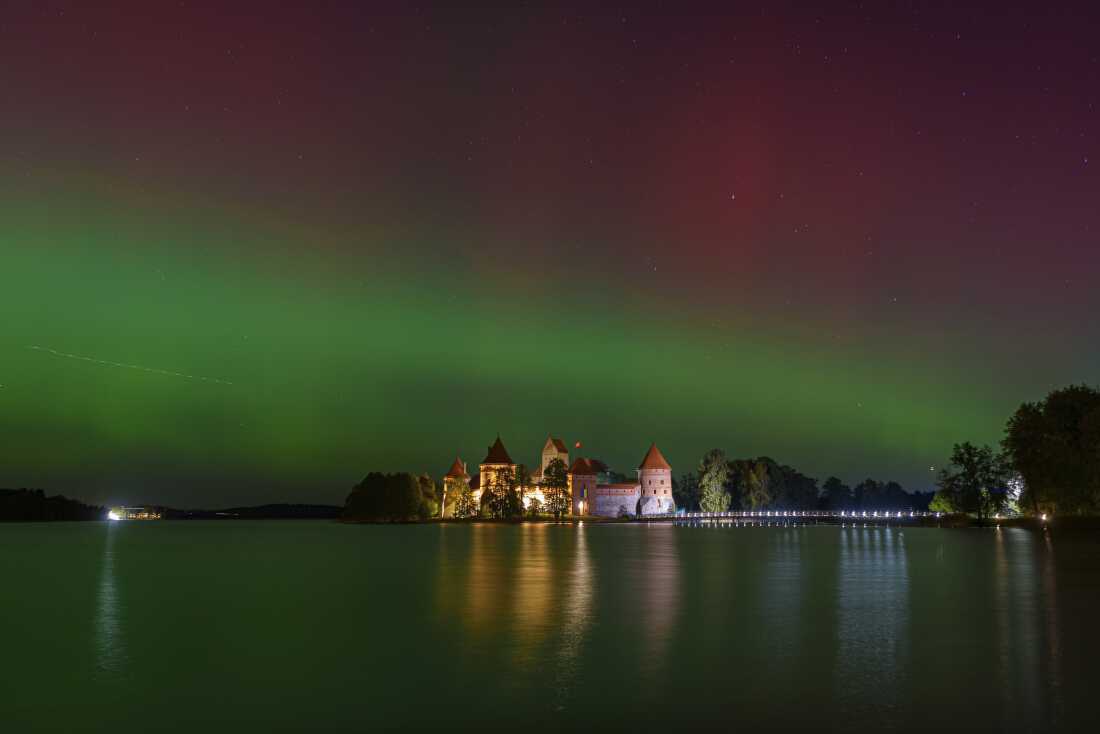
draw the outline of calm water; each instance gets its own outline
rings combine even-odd
[[[1084,730],[1092,722],[1100,664],[1100,541],[1089,535],[1038,534],[1020,530],[848,529],[833,527],[702,529],[661,526],[345,526],[322,521],[0,525],[0,630],[0,729],[7,731],[362,731],[476,723],[482,728],[547,729],[577,724],[664,731],[717,722],[729,727],[938,729]]]

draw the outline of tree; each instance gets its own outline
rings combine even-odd
[[[852,491],[854,508],[862,509],[877,509],[880,502],[881,484],[873,479],[867,478],[855,486]]]
[[[345,502],[344,517],[354,519],[382,522],[406,521],[416,519],[419,515],[423,498],[417,478],[408,473],[386,474],[371,472],[352,491]]]
[[[851,508],[853,504],[853,497],[851,488],[844,484],[838,477],[831,476],[823,483],[820,501],[822,509],[829,510],[846,510]]]
[[[564,462],[559,458],[555,458],[548,463],[544,471],[542,487],[547,511],[551,513],[557,518],[569,512],[570,506],[570,498],[568,494],[568,471]]]
[[[946,514],[952,514],[958,511],[952,501],[952,496],[941,491],[937,491],[933,497],[932,501],[929,503],[928,510],[932,512],[938,512]]]
[[[522,512],[522,503],[516,487],[514,472],[507,470],[499,470],[494,473],[491,484],[483,490],[482,505],[483,514],[496,519],[509,519],[521,516]]]
[[[543,509],[542,504],[537,497],[532,496],[529,501],[526,512],[528,517],[533,518],[531,519],[537,518]]]
[[[774,473],[778,475],[778,481],[775,493],[775,506],[784,509],[813,509],[817,507],[819,499],[817,480],[802,474],[791,467],[783,465],[775,467]],[[769,473],[774,472],[770,467]]]
[[[426,474],[422,474],[416,478],[421,495],[419,506],[419,515],[421,519],[428,519],[433,517],[439,512],[440,500],[436,492],[436,486],[434,481],[430,475]]]
[[[679,480],[672,478],[672,490],[675,506],[688,511],[694,511],[699,509],[700,491],[697,475],[692,471],[681,476]]]
[[[1011,474],[1007,460],[988,446],[977,447],[968,442],[954,445],[949,466],[941,471],[939,485],[942,503],[950,503],[957,511],[975,514],[980,522],[984,522],[989,515],[1003,509],[1007,499],[1007,483]]]
[[[520,464],[515,467],[515,486],[521,497],[529,491],[533,484],[531,476],[525,465]]]
[[[752,464],[748,469],[745,478],[745,501],[752,511],[770,506],[774,499],[772,484],[768,463],[762,459]]]
[[[719,449],[712,449],[702,459],[699,470],[700,507],[705,512],[724,512],[730,507],[730,495],[726,488],[729,478],[729,467],[724,452]]]
[[[464,478],[454,484],[452,490],[455,494],[453,514],[454,518],[465,518],[474,517],[477,513],[477,508],[472,491],[467,480]]]
[[[1040,403],[1024,403],[1009,420],[1002,446],[1023,481],[1023,495],[1019,503],[1037,513],[1048,511],[1082,514],[1100,512],[1100,391],[1081,385],[1054,390]]]

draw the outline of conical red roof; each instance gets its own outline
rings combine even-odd
[[[450,469],[445,476],[453,478],[465,478],[468,476],[463,462],[457,456]]]
[[[656,469],[671,470],[670,466],[654,443],[652,444],[638,469]]]
[[[489,448],[486,457],[481,464],[513,464],[513,463],[498,434],[498,436],[493,445]]]

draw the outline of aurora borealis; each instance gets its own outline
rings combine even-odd
[[[893,479],[926,490],[954,441],[997,442],[1010,411],[1058,385],[1100,381],[1099,160],[1100,18],[1090,5],[950,8],[916,3],[886,11],[867,4],[680,6],[498,8],[330,3],[88,3],[15,1],[0,8],[0,486],[34,486],[94,501],[208,506],[271,501],[338,502],[368,470],[445,472],[456,453],[475,464],[499,431],[515,460],[531,463],[549,432],[625,471],[656,441],[679,475],[715,445],[733,456],[767,455],[818,477]]]

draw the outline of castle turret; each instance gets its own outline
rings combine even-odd
[[[672,495],[672,475],[671,468],[655,444],[652,444],[638,468],[639,474],[640,496],[638,504],[638,514],[643,515],[671,512],[675,510],[675,504]]]
[[[510,477],[509,482],[514,481],[516,469],[516,465],[511,458],[498,435],[493,445],[488,447],[486,456],[479,466],[479,482],[480,490],[483,491],[494,486],[498,477],[503,474]]]
[[[457,456],[455,461],[443,479],[443,493],[440,516],[447,517],[449,511],[453,517],[454,504],[459,494],[468,483],[469,479],[465,463]],[[450,500],[450,506],[447,505]]]
[[[578,457],[569,469],[569,488],[571,495],[571,506],[573,515],[585,515],[591,513],[591,504],[592,496],[597,484],[598,467],[592,459]]]

